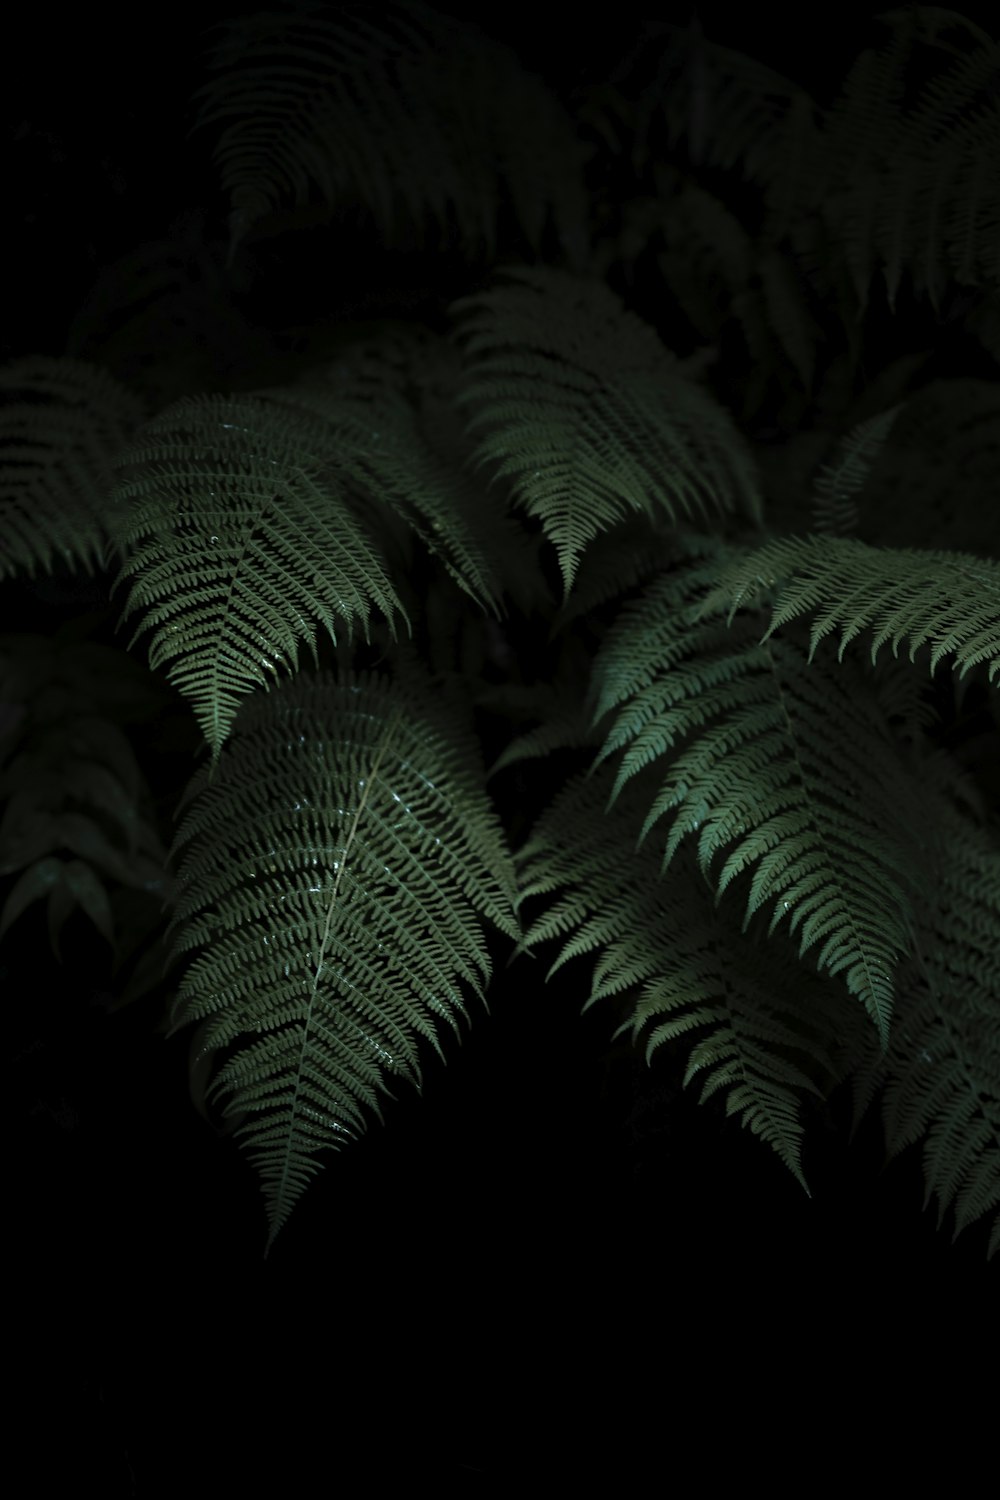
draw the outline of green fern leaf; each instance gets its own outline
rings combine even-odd
[[[193,801],[178,831],[170,857],[179,854],[175,952],[200,949],[178,992],[175,1025],[205,1019],[204,1047],[232,1049],[213,1086],[228,1096],[227,1115],[245,1118],[237,1133],[262,1177],[272,1242],[318,1167],[318,1154],[359,1134],[395,1074],[419,1084],[418,1040],[423,1036],[441,1053],[437,1030],[465,1015],[461,981],[481,997],[491,968],[479,918],[517,938],[515,873],[498,821],[484,796],[474,740],[459,717],[411,679],[405,686],[375,676],[301,677],[245,704],[212,783],[203,768],[192,784]]]
[[[782,537],[729,562],[702,606],[707,613],[728,601],[730,622],[740,605],[751,602],[765,589],[777,589],[772,621],[760,640],[766,643],[778,627],[808,612],[818,612],[811,631],[808,660],[812,662],[820,639],[839,626],[841,662],[848,644],[866,628],[875,630],[870,659],[874,665],[880,647],[891,638],[895,657],[901,640],[909,638],[911,663],[919,646],[931,642],[930,672],[947,653],[955,652],[961,678],[974,665],[988,660],[990,682],[1000,670],[1000,565],[992,560],[944,550],[872,547],[852,537]]]
[[[544,267],[507,269],[508,283],[453,304],[467,358],[466,384],[457,399],[470,408],[469,430],[488,429],[478,444],[479,463],[496,463],[496,476],[512,480],[515,496],[531,516],[539,517],[557,552],[567,595],[573,583],[580,557],[591,540],[635,512],[675,519],[744,509],[759,519],[760,505],[752,456],[730,417],[661,344],[653,330],[628,311],[605,285]]]
[[[640,781],[631,783],[608,812],[600,779],[574,778],[546,811],[515,858],[522,904],[549,897],[547,909],[527,928],[522,950],[559,938],[563,940],[548,977],[573,958],[595,953],[592,983],[584,1010],[610,996],[635,992],[630,1017],[614,1035],[629,1031],[636,1045],[644,1037],[647,1063],[661,1046],[688,1046],[685,1085],[701,1076],[703,1102],[723,1090],[727,1109],[770,1146],[807,1191],[801,1160],[803,1094],[821,1095],[832,1077],[826,1029],[833,1035],[839,1000],[831,988],[799,966],[787,951],[743,935],[713,904],[705,882],[688,856],[664,875],[650,850],[634,848],[647,797]]]
[[[155,631],[149,654],[150,667],[167,666],[169,679],[191,700],[216,761],[243,696],[255,686],[268,687],[280,661],[294,669],[300,642],[306,641],[316,656],[316,619],[336,642],[335,621],[363,621],[367,638],[370,607],[375,604],[390,619],[401,606],[369,534],[347,463],[338,466],[331,426],[307,412],[252,396],[185,398],[145,424],[117,465],[123,474],[116,493],[134,508],[122,539],[128,554],[117,581],[135,577],[121,619],[142,607],[145,616],[130,645],[144,628]]]
[[[947,1210],[954,1209],[955,1236],[985,1215],[995,1215],[989,1253],[1000,1250],[1000,978],[1000,849],[991,833],[926,788],[923,816],[943,819],[937,903],[923,912],[913,959],[903,967],[897,1017],[889,1052],[869,1073],[867,1093],[879,1082],[883,1085],[883,1117],[888,1149],[892,1155],[922,1140],[927,1203],[937,1197],[939,1227]]]
[[[743,927],[763,904],[774,904],[770,932],[787,917],[793,932],[801,926],[800,955],[818,946],[817,967],[844,976],[849,992],[860,998],[886,1043],[893,998],[892,969],[908,945],[909,884],[922,891],[929,877],[905,792],[905,772],[870,685],[860,671],[808,669],[795,643],[755,644],[753,620],[743,617],[732,630],[697,597],[717,578],[723,543],[703,542],[707,558],[653,582],[640,600],[625,607],[598,652],[593,682],[594,723],[618,710],[594,767],[623,749],[611,800],[644,766],[659,765],[663,780],[640,833],[643,840],[662,816],[674,814],[662,862],[668,866],[686,835],[697,833],[699,866],[721,896],[737,875],[753,870]],[[725,850],[725,863],[716,878],[709,875],[712,859]]]

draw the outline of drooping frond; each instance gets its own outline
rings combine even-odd
[[[933,1195],[937,1199],[939,1226],[950,1207],[955,1211],[955,1236],[979,1218],[994,1213],[989,1253],[1000,1251],[1000,961],[1000,849],[995,832],[924,785],[924,813],[942,821],[940,874],[935,905],[922,910],[912,958],[902,969],[896,1023],[887,1057],[876,1061],[862,1082],[862,1101],[878,1083],[883,1086],[883,1121],[890,1154],[922,1140],[927,1205]]]
[[[872,628],[871,661],[891,637],[895,656],[902,640],[909,639],[911,663],[920,646],[931,642],[930,671],[946,654],[954,652],[961,677],[978,662],[989,662],[990,682],[1000,670],[1000,564],[990,559],[941,550],[873,547],[854,538],[809,536],[780,538],[729,562],[703,606],[708,612],[729,604],[729,621],[741,605],[752,602],[763,589],[775,591],[774,613],[760,641],[766,643],[780,626],[808,612],[817,612],[810,634],[809,662],[822,638],[838,627],[840,631],[839,661],[849,643],[865,629]]]
[[[530,515],[538,517],[556,548],[567,594],[587,544],[631,513],[664,514],[671,520],[729,512],[742,508],[759,518],[760,501],[751,453],[731,418],[706,390],[691,379],[649,326],[633,315],[603,283],[544,267],[506,269],[507,283],[453,303],[467,360],[466,384],[457,399],[470,409],[469,430],[486,429],[478,444],[479,462],[496,464],[496,474],[512,480],[515,497]]]
[[[153,668],[166,664],[169,678],[191,701],[216,761],[243,696],[255,686],[267,687],[278,661],[294,668],[302,640],[315,652],[317,620],[336,641],[335,624],[362,620],[366,634],[373,604],[391,620],[399,603],[366,525],[349,463],[338,463],[330,425],[309,413],[253,396],[185,398],[146,423],[120,461],[119,496],[134,506],[122,538],[128,554],[118,579],[134,579],[121,619],[142,608],[144,627],[155,631],[148,656]]]
[[[893,999],[893,970],[909,946],[910,886],[922,889],[929,878],[905,771],[873,691],[860,668],[806,665],[804,649],[794,640],[757,643],[755,619],[742,615],[732,629],[698,597],[715,583],[725,547],[703,541],[705,557],[654,581],[635,604],[626,605],[599,650],[593,680],[594,722],[616,713],[594,766],[623,750],[611,798],[643,767],[657,765],[662,779],[640,834],[643,840],[663,815],[673,814],[662,863],[669,865],[686,835],[698,833],[698,863],[721,897],[735,877],[752,870],[744,926],[762,905],[773,906],[770,932],[787,917],[792,932],[801,927],[800,955],[818,946],[817,967],[843,976],[849,991],[860,999],[886,1042]],[[716,853],[726,854],[717,876],[709,869]]]
[[[649,793],[638,780],[630,783],[607,812],[607,772],[595,778],[575,777],[538,820],[529,839],[515,855],[522,904],[549,897],[547,908],[527,928],[522,948],[563,939],[549,977],[572,958],[593,953],[596,959],[586,1009],[605,997],[636,992],[630,1018],[614,1034],[630,1031],[634,1041],[645,1040],[646,1061],[664,1044],[687,1047],[686,1084],[700,1075],[703,1101],[724,1090],[727,1111],[767,1142],[805,1188],[801,1159],[803,1094],[821,1094],[833,1079],[828,1049],[842,1002],[836,991],[797,963],[787,946],[742,933],[724,907],[716,909],[704,880],[687,852],[665,873],[651,849],[634,847]]]
[[[178,991],[175,1024],[206,1019],[205,1049],[232,1049],[213,1086],[227,1096],[226,1114],[245,1117],[237,1132],[262,1178],[272,1241],[319,1166],[318,1155],[360,1134],[392,1075],[419,1082],[418,1040],[423,1036],[440,1052],[439,1031],[465,1014],[461,981],[481,997],[491,968],[480,919],[517,938],[515,872],[499,824],[476,774],[477,750],[463,719],[420,681],[322,674],[300,677],[244,704],[212,784],[200,770],[170,856],[181,853],[175,921],[183,926],[175,951],[199,950]]]
[[[209,64],[215,76],[198,92],[199,112],[195,127],[221,126],[213,157],[231,206],[230,224],[234,247],[252,226],[279,206],[305,206],[315,194],[334,211],[363,204],[383,237],[392,242],[400,226],[413,225],[422,240],[431,226],[450,235],[453,220],[466,247],[494,254],[500,210],[509,197],[527,241],[537,249],[550,219],[564,246],[583,254],[586,214],[582,175],[583,153],[568,115],[542,81],[523,69],[513,53],[475,28],[409,0],[375,4],[353,3],[330,7],[300,3],[290,12],[243,16],[225,23]]]
[[[50,573],[57,562],[64,562],[74,569],[82,563],[88,573],[108,562],[114,533],[108,504],[113,461],[124,442],[145,414],[142,402],[102,368],[80,360],[36,355],[14,360],[0,367],[0,446],[0,580],[22,571],[33,577],[37,569]]]

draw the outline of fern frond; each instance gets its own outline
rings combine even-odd
[[[607,787],[597,778],[577,777],[558,795],[516,857],[521,903],[555,897],[527,929],[521,948],[563,938],[549,977],[572,958],[595,953],[593,976],[584,1011],[605,997],[636,991],[630,1017],[614,1035],[629,1031],[635,1044],[644,1038],[647,1063],[661,1045],[687,1046],[686,1085],[701,1074],[703,1102],[723,1090],[727,1109],[770,1146],[807,1191],[801,1160],[801,1095],[820,1095],[832,1077],[826,1025],[832,1028],[839,998],[820,979],[797,965],[787,950],[745,936],[712,901],[705,883],[687,854],[666,874],[649,848],[634,848],[648,797],[640,782],[629,783],[611,810],[605,810]]]
[[[454,405],[461,371],[456,351],[448,342],[424,330],[400,328],[385,332],[376,342],[359,341],[347,347],[340,357],[288,386],[256,392],[262,397],[309,412],[327,426],[329,459],[353,474],[354,482],[378,505],[389,507],[440,561],[457,586],[491,614],[502,613],[504,588],[524,588],[523,570],[526,558],[522,534],[473,473],[473,453]]]
[[[361,203],[373,217],[382,238],[391,242],[401,225],[413,225],[422,238],[431,224],[450,237],[453,218],[465,246],[493,255],[502,206],[511,200],[521,229],[536,250],[551,218],[562,243],[581,256],[587,243],[582,149],[567,113],[542,81],[524,70],[510,50],[471,27],[411,1],[298,8],[298,14],[243,16],[224,24],[208,65],[216,76],[195,95],[199,108],[194,130],[221,126],[213,157],[229,202],[233,249],[251,227],[281,205],[307,205],[315,191],[333,211]]]
[[[467,360],[466,384],[457,399],[470,409],[469,430],[488,429],[478,444],[479,462],[496,464],[496,476],[511,479],[516,498],[530,515],[538,517],[556,548],[567,594],[587,544],[631,513],[664,514],[671,520],[744,508],[756,519],[761,512],[752,455],[731,418],[707,391],[687,376],[655,335],[604,284],[543,267],[506,269],[508,283],[453,303]]]
[[[915,6],[886,13],[877,18],[889,31],[880,45],[865,50],[854,64],[828,120],[826,149],[812,186],[811,202],[833,225],[847,255],[862,308],[866,307],[873,268],[882,265],[893,311],[903,268],[910,270],[916,289],[927,290],[936,309],[948,281],[992,287],[1000,275],[1000,177],[994,169],[1000,147],[1000,110],[997,106],[996,81],[1000,48],[977,27],[937,7]],[[915,99],[906,100],[918,66],[927,62],[930,48],[937,71]],[[973,35],[975,46],[955,50],[939,34],[955,24]]]
[[[926,790],[925,814],[945,818],[937,904],[923,913],[912,961],[904,965],[895,1027],[890,1048],[868,1081],[883,1083],[883,1118],[888,1149],[893,1155],[922,1140],[927,1206],[932,1196],[937,1199],[939,1227],[949,1209],[955,1210],[955,1236],[986,1214],[995,1214],[989,1254],[1000,1249],[1000,890],[1000,853],[995,836],[953,806],[946,807]]]
[[[703,607],[708,612],[730,600],[729,622],[741,605],[753,601],[764,588],[776,590],[773,616],[760,642],[767,642],[779,627],[807,612],[818,612],[811,630],[808,660],[812,662],[821,638],[840,627],[838,661],[842,661],[847,645],[867,627],[874,631],[870,657],[874,664],[880,647],[891,638],[895,657],[901,640],[909,638],[911,663],[920,646],[931,642],[930,672],[946,654],[954,652],[961,677],[978,662],[989,662],[989,681],[1000,671],[1000,565],[992,560],[944,550],[872,547],[854,538],[810,536],[779,538],[729,562]]]
[[[272,1242],[319,1166],[318,1154],[358,1135],[394,1074],[419,1084],[418,1038],[424,1037],[441,1053],[438,1035],[442,1021],[456,1031],[465,1012],[461,981],[482,997],[491,966],[480,919],[517,938],[515,872],[498,821],[485,796],[474,741],[466,726],[411,679],[404,684],[362,674],[334,680],[326,674],[298,678],[244,704],[213,783],[200,771],[170,856],[179,854],[175,952],[200,949],[178,992],[174,1026],[206,1019],[205,1048],[234,1048],[213,1085],[228,1096],[227,1114],[247,1115],[238,1133],[263,1181]]]
[[[721,896],[740,873],[753,870],[743,927],[764,904],[774,904],[770,932],[787,916],[792,933],[801,926],[800,955],[819,945],[816,965],[832,974],[843,973],[848,990],[862,1001],[886,1043],[893,998],[892,970],[909,945],[907,887],[928,882],[927,857],[913,828],[914,807],[905,794],[905,771],[869,683],[860,670],[806,668],[803,651],[793,642],[754,643],[754,622],[743,616],[731,630],[697,598],[714,584],[719,564],[710,557],[651,583],[642,599],[625,607],[600,648],[594,671],[594,723],[618,710],[595,765],[624,750],[612,792],[612,801],[628,780],[649,764],[661,768],[661,785],[640,832],[643,840],[666,813],[674,814],[662,862],[669,866],[683,837],[698,832],[698,864]],[[725,850],[725,863],[715,878],[709,873],[712,859]]]
[[[37,569],[51,573],[57,560],[75,569],[81,562],[88,573],[108,563],[115,532],[108,501],[114,458],[145,414],[143,403],[102,368],[84,361],[64,357],[30,356],[8,362],[0,368],[2,469],[0,476],[0,580],[22,571],[33,577]]]
[[[153,668],[166,664],[169,678],[190,699],[216,761],[243,696],[255,686],[267,687],[279,661],[295,667],[301,640],[316,653],[315,620],[336,640],[335,622],[363,622],[367,639],[370,608],[376,605],[393,624],[393,611],[401,606],[367,529],[349,462],[338,463],[336,435],[328,424],[308,413],[255,396],[185,398],[146,423],[119,461],[118,497],[133,506],[122,540],[128,554],[116,582],[134,578],[120,621],[141,608],[145,616],[130,645],[144,628],[155,630],[148,659]]]

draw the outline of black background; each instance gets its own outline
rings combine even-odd
[[[680,1091],[676,1067],[647,1070],[610,1045],[611,1015],[581,1014],[587,971],[571,966],[546,988],[542,961],[505,972],[506,947],[496,944],[497,990],[446,1068],[429,1060],[422,1099],[402,1097],[365,1139],[330,1163],[264,1262],[264,1218],[255,1181],[231,1143],[216,1136],[190,1106],[185,1039],[163,1040],[160,997],[108,1016],[106,949],[81,919],[67,926],[63,966],[51,957],[41,908],[20,919],[0,949],[12,1042],[10,1091],[18,1116],[7,1206],[18,1255],[10,1293],[33,1494],[59,1494],[66,1477],[106,1495],[361,1493],[423,1483],[454,1493],[530,1493],[537,1486],[631,1494],[645,1478],[686,1484],[693,1468],[792,1483],[797,1472],[837,1464],[869,1435],[889,1463],[888,1424],[899,1464],[947,1453],[960,1393],[975,1434],[973,1347],[995,1360],[995,1276],[978,1229],[952,1245],[926,1212],[916,1150],[886,1169],[875,1119],[847,1146],[848,1100],[814,1123],[805,1164],[814,1195],[809,1200],[764,1145]],[[204,144],[183,140],[202,27],[242,6],[117,13],[20,14],[4,111],[8,190],[3,355],[63,351],[67,324],[99,271],[133,244],[165,234],[184,207],[198,207],[221,236],[226,220]],[[708,32],[787,71],[824,97],[856,51],[866,12],[804,7],[794,13],[700,7]],[[616,4],[610,17],[468,5],[478,22],[562,88],[595,76],[621,51],[640,13]],[[43,583],[2,586],[3,628],[48,631],[82,607]],[[180,727],[173,758],[154,734],[139,742],[147,775],[169,782],[198,742]],[[282,327],[309,315],[290,299],[267,310]],[[358,261],[355,278],[381,273]]]

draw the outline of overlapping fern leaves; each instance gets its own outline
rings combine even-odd
[[[941,885],[932,902],[918,898],[906,954],[894,973],[895,1010],[887,1051],[883,1051],[837,977],[823,977],[818,963],[799,962],[782,935],[734,920],[732,904],[712,897],[711,882],[686,844],[665,869],[640,827],[656,785],[655,766],[637,774],[609,804],[610,769],[574,778],[552,803],[516,856],[522,911],[544,906],[526,928],[522,950],[559,942],[549,977],[573,958],[595,955],[586,1008],[617,994],[628,998],[629,1017],[619,1029],[644,1044],[648,1062],[663,1045],[686,1052],[685,1084],[701,1078],[701,1100],[722,1093],[727,1111],[768,1144],[808,1192],[802,1161],[804,1099],[824,1097],[845,1078],[854,1079],[859,1117],[877,1089],[882,1089],[886,1141],[892,1155],[922,1139],[927,1198],[937,1197],[940,1221],[953,1208],[956,1235],[983,1216],[994,1215],[989,1254],[1000,1249],[1000,979],[997,937],[1000,909],[1000,859],[995,840],[959,811],[960,791],[945,768],[928,768],[932,783],[921,787],[925,852]]]
[[[450,462],[436,450],[405,393],[407,364],[387,346],[377,367],[361,348],[347,361],[290,386],[240,396],[195,397],[177,402],[143,425],[117,461],[119,505],[130,507],[121,538],[127,556],[118,580],[133,579],[121,619],[143,610],[142,629],[153,629],[149,664],[166,666],[171,680],[189,697],[216,759],[244,694],[273,680],[279,664],[294,670],[302,641],[315,652],[317,624],[336,642],[338,629],[362,625],[367,640],[373,609],[394,627],[397,611],[410,624],[390,574],[388,551],[395,528],[404,547],[413,534],[439,556],[452,579],[485,609],[499,610],[502,568],[518,558],[516,543],[497,508],[471,490],[460,452]]]
[[[70,360],[22,361],[5,371],[2,575],[121,552],[126,617],[153,632],[149,656],[187,696],[212,751],[176,838],[175,954],[196,954],[178,992],[174,1023],[200,1021],[203,1050],[264,1184],[272,1241],[329,1148],[358,1134],[394,1074],[419,1081],[419,1047],[464,1014],[463,984],[482,995],[490,971],[481,920],[513,939],[524,904],[543,900],[524,945],[564,939],[556,964],[595,954],[591,1000],[628,995],[632,1036],[687,1049],[687,1068],[803,1180],[801,1103],[855,1072],[861,1104],[882,1085],[890,1150],[924,1138],[928,1188],[961,1229],[995,1209],[1000,1197],[1000,1045],[996,1001],[1000,890],[995,831],[955,811],[920,751],[907,758],[888,708],[920,745],[914,654],[1000,671],[1000,570],[989,556],[858,541],[856,497],[904,403],[898,397],[852,430],[837,463],[816,486],[813,533],[760,537],[769,498],[737,420],[594,272],[609,260],[587,240],[581,145],[563,109],[505,53],[416,3],[326,9],[310,3],[227,27],[199,123],[222,126],[216,152],[235,247],[260,219],[317,197],[333,214],[361,205],[390,243],[456,227],[465,246],[491,251],[506,207],[535,252],[552,226],[569,269],[516,265],[453,306],[454,337],[400,335],[346,345],[340,359],[291,383],[236,396],[188,396],[152,414],[95,369]],[[997,183],[981,165],[997,155],[996,48],[980,32],[961,58],[946,13],[921,7],[883,17],[889,41],[861,59],[823,130],[804,91],[688,29],[640,110],[621,110],[637,172],[685,138],[691,165],[736,168],[765,191],[757,242],[715,196],[669,168],[653,180],[639,218],[674,229],[660,263],[666,282],[678,272],[703,359],[728,321],[739,321],[750,353],[786,387],[812,386],[823,341],[809,290],[845,309],[845,284],[863,309],[878,265],[893,299],[904,271],[935,298],[947,273],[974,284],[997,280]],[[484,794],[475,746],[456,708],[398,642],[415,539],[435,557],[453,594],[496,616],[511,595],[538,601],[508,497],[555,548],[565,595],[552,635],[623,601],[589,665],[568,649],[556,682],[500,684],[492,697],[541,722],[502,751],[495,768],[560,747],[595,751],[591,774],[559,791],[513,860]],[[318,632],[354,634],[385,636],[391,676],[319,673]],[[923,48],[960,58],[904,110],[907,59]],[[103,766],[80,782],[107,805],[116,791]],[[306,642],[318,669],[276,686]],[[99,899],[81,885],[76,897],[106,926]],[[870,665],[851,647],[871,629]],[[819,647],[837,629],[837,655]]]
[[[920,853],[906,800],[900,795],[900,765],[886,725],[879,726],[877,701],[860,673],[815,663],[808,667],[796,642],[757,643],[754,619],[744,616],[736,629],[707,612],[698,595],[712,586],[720,570],[722,547],[655,581],[635,604],[625,607],[598,655],[592,689],[595,719],[616,714],[596,763],[623,751],[612,796],[638,771],[653,762],[662,768],[662,781],[641,829],[643,839],[664,815],[672,814],[663,860],[668,865],[685,835],[698,833],[698,862],[721,896],[741,872],[752,872],[744,926],[765,905],[772,913],[771,930],[787,918],[792,931],[800,930],[800,953],[819,947],[819,965],[843,977],[876,1023],[884,1044],[888,1039],[894,968],[908,946],[909,884],[919,880]],[[724,854],[722,869],[711,876],[712,860]]]
[[[839,661],[849,643],[867,629],[875,631],[869,651],[873,664],[881,647],[891,639],[895,656],[902,641],[908,639],[911,662],[920,646],[931,643],[930,672],[946,656],[954,653],[961,676],[978,663],[988,661],[990,682],[1000,670],[1000,565],[991,560],[939,550],[871,547],[851,537],[808,536],[777,539],[727,565],[705,609],[730,601],[730,620],[739,604],[755,597],[763,587],[778,585],[772,617],[761,639],[766,642],[778,627],[807,613],[817,615],[810,634],[810,663],[823,636],[840,627]]]
[[[516,856],[521,900],[528,910],[543,897],[549,905],[526,929],[523,949],[560,939],[560,949],[547,977],[573,958],[594,954],[593,976],[584,1010],[612,995],[632,996],[630,1018],[618,1030],[644,1043],[647,1061],[664,1045],[686,1049],[685,1084],[699,1078],[703,1101],[723,1091],[727,1110],[771,1146],[804,1188],[802,1095],[823,1096],[835,1077],[830,1047],[838,1008],[835,994],[796,964],[793,955],[740,930],[726,908],[715,909],[710,891],[687,850],[667,873],[650,846],[634,847],[649,795],[648,776],[630,782],[611,809],[606,807],[610,778],[606,767],[596,778],[576,777],[554,801]]]
[[[936,828],[938,883],[933,903],[920,905],[908,960],[903,965],[891,1045],[886,1057],[858,1056],[855,1072],[856,1114],[860,1117],[876,1088],[882,1089],[882,1113],[887,1147],[892,1156],[921,1141],[927,1204],[936,1197],[939,1227],[948,1211],[954,1212],[954,1237],[981,1218],[993,1214],[988,1254],[1000,1251],[1000,968],[1000,857],[995,826],[982,821],[983,808],[968,805],[969,791],[943,756],[924,761],[922,783],[923,817]]]
[[[806,91],[768,67],[703,35],[697,26],[659,25],[641,56],[645,68],[654,59],[657,74],[631,118],[622,97],[629,80],[622,76],[604,111],[626,115],[637,173],[664,155],[663,146],[683,140],[696,163],[738,170],[762,189],[766,205],[765,239],[774,245],[790,232],[797,252],[827,286],[837,268],[820,263],[813,225],[817,217],[828,225],[844,257],[859,308],[867,307],[875,269],[883,271],[890,305],[894,307],[904,272],[939,305],[948,282],[994,287],[1000,277],[1000,183],[995,167],[1000,145],[996,84],[1000,47],[984,30],[953,10],[919,5],[890,10],[877,17],[878,33],[855,59],[838,97],[821,117]],[[931,74],[915,98],[912,82],[922,68]]]

